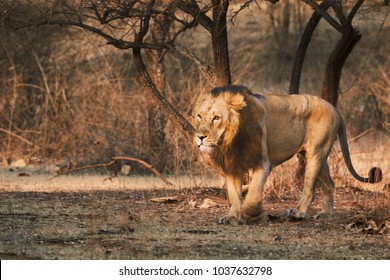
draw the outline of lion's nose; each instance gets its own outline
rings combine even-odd
[[[202,140],[208,137],[204,135],[197,135],[198,138],[202,141],[204,141]]]

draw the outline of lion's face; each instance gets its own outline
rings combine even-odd
[[[242,95],[234,95],[227,92],[217,96],[214,96],[207,94],[201,97],[195,109],[195,125],[196,131],[195,138],[195,142],[200,151],[206,153],[210,153],[215,149],[223,149],[228,146],[237,132],[239,125],[239,112],[246,104]]]

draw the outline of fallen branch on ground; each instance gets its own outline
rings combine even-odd
[[[92,169],[100,167],[113,167],[114,164],[119,160],[131,161],[136,162],[140,164],[149,170],[159,178],[168,186],[172,186],[173,184],[160,173],[156,168],[142,160],[135,158],[129,157],[119,156],[117,157],[113,157],[111,161],[107,163],[102,163],[93,165],[83,166],[75,168],[68,168],[60,172],[51,178],[49,179],[51,180],[59,176],[86,169]],[[114,175],[107,179],[111,179],[117,177],[116,170],[114,174]]]

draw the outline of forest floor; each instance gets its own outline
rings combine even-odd
[[[228,211],[228,204],[223,183],[211,181],[205,186],[186,185],[185,179],[171,188],[161,188],[155,178],[127,177],[122,176],[107,181],[100,175],[69,175],[50,180],[50,175],[16,172],[18,170],[0,169],[0,259],[299,259],[390,259],[390,204],[388,195],[371,193],[350,187],[336,189],[335,213],[332,217],[314,220],[312,216],[319,210],[320,194],[314,202],[305,220],[293,222],[285,217],[286,210],[297,204],[297,195],[285,195],[276,199],[269,196],[263,204],[270,220],[256,224],[246,225],[220,225],[216,221]]]

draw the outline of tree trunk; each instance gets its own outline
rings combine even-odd
[[[282,22],[281,35],[281,39],[282,45],[279,45],[279,47],[283,47],[288,46],[290,34],[290,24],[291,10],[290,1],[288,0],[289,1],[285,1],[282,14]]]
[[[229,0],[212,0],[213,7],[212,11],[213,17],[212,40],[212,44],[214,57],[216,80],[216,86],[223,86],[231,83],[231,77],[229,59],[228,39],[227,30],[227,22],[226,18],[229,5]]]
[[[166,134],[165,136],[166,119],[164,113],[159,106],[156,107],[154,103],[150,103],[148,111],[148,123],[149,145],[149,149],[150,163],[154,166],[161,172],[170,167],[168,164],[170,157],[169,152],[166,148]],[[145,53],[148,60],[151,78],[162,95],[165,96],[166,86],[166,76],[163,55],[165,50],[161,49],[159,50],[146,50]],[[169,30],[172,21],[171,18],[164,15],[159,15],[157,19],[159,21],[153,24],[151,28],[151,35],[153,42],[160,43],[164,43],[167,37],[166,30]]]
[[[149,162],[161,172],[162,172],[167,161],[166,160],[169,155],[165,145],[166,141],[165,133],[166,119],[160,107],[156,107],[154,103],[149,103],[148,116],[149,151],[150,158]],[[160,51],[148,51],[146,52],[148,59],[150,72],[152,80],[154,81],[158,90],[165,96],[165,71],[163,62],[159,60],[159,55]]]
[[[361,37],[358,31],[356,30],[351,25],[347,28],[346,28],[337,44],[333,50],[328,60],[326,67],[325,76],[322,88],[321,97],[329,102],[335,106],[337,106],[337,104],[339,93],[339,86],[341,77],[342,69],[346,60]]]
[[[303,33],[298,47],[295,56],[292,70],[291,74],[289,92],[291,94],[299,94],[300,82],[301,74],[306,53],[313,34],[318,24],[322,17],[321,12],[315,11],[312,15],[307,24]],[[328,9],[330,5],[326,0],[325,2],[321,3],[320,8],[324,10]]]

